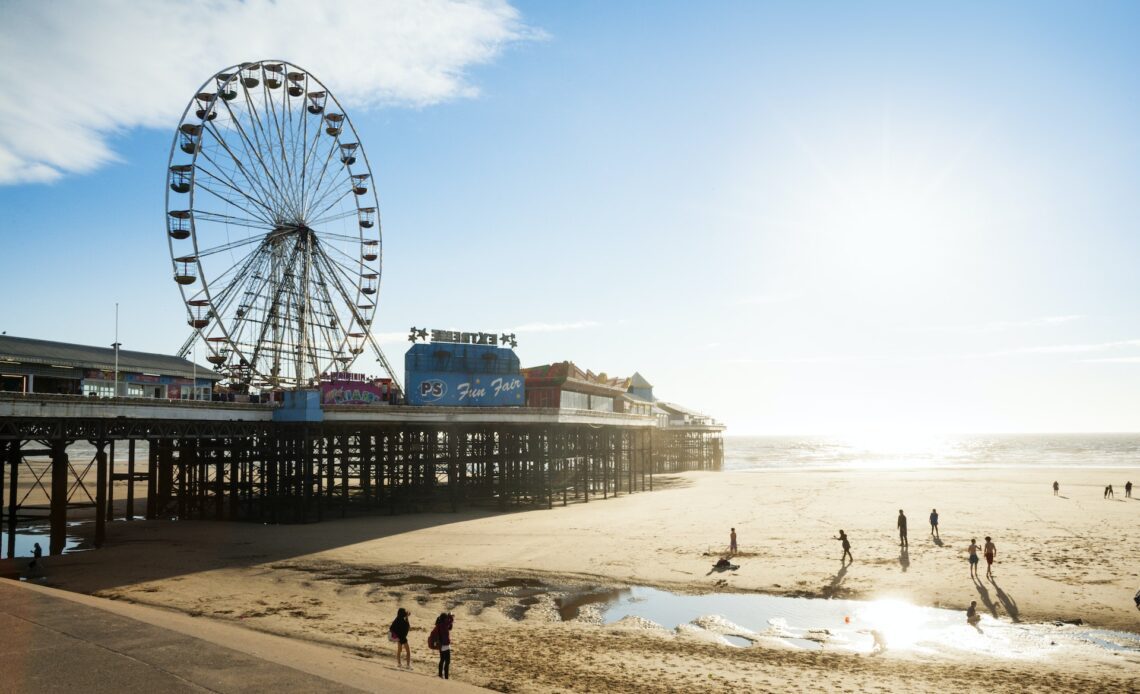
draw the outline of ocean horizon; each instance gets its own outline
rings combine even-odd
[[[1120,469],[1140,469],[1140,433],[1055,433],[1051,434],[957,434],[905,435],[894,437],[863,437],[847,435],[782,436],[778,435],[724,436],[725,471],[804,470],[1028,468],[1054,469],[1070,467]]]

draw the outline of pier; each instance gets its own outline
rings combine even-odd
[[[0,478],[2,528],[8,532],[7,557],[14,554],[15,533],[22,524],[50,522],[49,554],[63,552],[69,519],[92,518],[96,547],[108,542],[107,522],[116,519],[201,519],[303,524],[355,513],[391,514],[481,506],[505,511],[580,503],[654,489],[654,475],[691,470],[719,470],[723,464],[722,426],[714,424],[663,426],[651,416],[554,408],[498,408],[325,406],[322,422],[274,422],[273,405],[92,398],[1,393],[0,398]]]

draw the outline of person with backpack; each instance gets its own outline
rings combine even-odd
[[[397,667],[405,667],[401,665],[401,651],[406,655],[406,669],[411,669],[410,660],[410,648],[407,637],[410,630],[410,624],[409,620],[410,614],[405,608],[399,608],[396,618],[391,624],[389,638],[397,643]]]
[[[450,655],[451,647],[450,631],[454,622],[454,614],[445,612],[440,614],[428,639],[429,648],[439,651],[438,677],[449,680]]]

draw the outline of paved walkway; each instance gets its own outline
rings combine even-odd
[[[320,692],[324,694],[367,691],[402,692],[485,692],[469,685],[407,672],[333,648],[293,640],[176,613],[63,592],[19,582],[0,580],[0,692],[112,692],[119,694],[138,692]]]

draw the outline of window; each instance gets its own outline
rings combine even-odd
[[[82,392],[83,396],[106,397],[113,397],[114,393],[113,381],[83,381]]]

